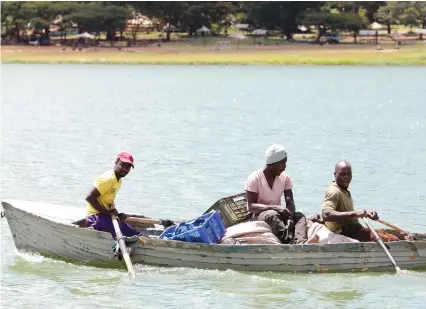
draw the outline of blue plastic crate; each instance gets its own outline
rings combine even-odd
[[[218,243],[225,233],[226,229],[220,215],[219,211],[214,212],[206,214],[194,219],[188,221],[182,222],[178,225],[175,225],[168,228],[160,235],[160,238],[164,239],[184,241],[188,242],[207,243]]]

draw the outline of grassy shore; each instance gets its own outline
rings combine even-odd
[[[161,47],[153,46],[134,48],[110,48],[74,50],[70,48],[64,49],[60,47],[1,46],[2,63],[46,63],[89,64],[157,64],[180,65],[253,65],[259,64],[278,65],[426,65],[426,45],[422,43],[414,45],[404,45],[399,49],[394,49],[392,44],[384,46],[382,50],[378,50],[372,45],[360,45],[347,44],[323,46],[303,44],[293,44],[274,46],[266,46],[256,47],[248,45],[243,45],[238,49],[234,44],[230,50],[215,52],[213,46],[195,46],[179,44],[165,44]]]

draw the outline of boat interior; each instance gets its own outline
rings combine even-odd
[[[226,228],[244,221],[248,219],[249,215],[246,208],[246,204],[245,193],[239,193],[241,194],[234,195],[220,199],[209,208],[203,213],[205,214],[212,211],[220,211],[221,217]],[[136,222],[132,222],[131,225],[136,229],[141,232],[144,237],[156,238],[165,230],[161,225],[147,224]],[[87,228],[86,219],[83,218],[72,223],[82,228]],[[133,214],[126,214],[131,217],[141,218],[145,218],[144,216]]]
[[[234,195],[219,199],[208,209],[203,213],[205,214],[212,211],[219,211],[223,222],[226,228],[245,221],[249,219],[249,214],[247,211],[245,193],[241,193]],[[160,225],[148,224],[136,222],[132,222],[131,225],[136,229],[141,232],[144,237],[158,238],[165,229]],[[85,217],[72,223],[82,228],[87,228]],[[412,233],[416,240],[426,240],[426,234]],[[390,234],[397,235],[398,232],[392,229],[381,229],[379,230]],[[139,218],[145,218],[144,216],[133,214],[126,214],[129,216]]]
[[[131,222],[132,227],[141,232],[141,233],[143,237],[152,238],[158,238],[164,230],[165,229],[161,225],[147,224],[135,222],[135,223]],[[73,222],[73,224],[78,226],[82,228],[88,228],[86,223],[86,219],[84,218]],[[131,214],[127,214],[128,216],[140,218],[146,218],[144,217],[139,215]]]

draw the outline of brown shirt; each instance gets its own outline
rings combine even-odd
[[[350,191],[344,189],[340,187],[333,181],[328,187],[325,194],[322,204],[322,209],[334,210],[340,212],[346,212],[354,210],[353,201]],[[353,219],[348,221],[342,222],[325,222],[326,227],[330,230],[335,233],[341,233],[342,231],[341,227],[345,224],[359,224],[358,219]]]

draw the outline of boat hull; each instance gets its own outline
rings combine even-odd
[[[324,245],[315,244],[307,245],[227,245],[191,243],[142,237],[141,243],[134,245],[134,251],[131,257],[133,263],[175,267],[184,267],[221,270],[230,269],[242,271],[278,271],[283,272],[388,270],[394,268],[379,245],[373,242],[365,243],[348,243]],[[109,233],[97,231],[89,228],[82,228],[74,224],[72,220],[59,222],[24,210],[9,202],[2,202],[6,216],[16,247],[20,250],[35,252],[52,257],[93,265],[104,265],[112,267],[122,267],[123,263],[112,257],[112,251],[111,247],[114,242]],[[407,269],[426,268],[426,240],[419,241],[402,241],[387,243],[393,256],[400,268]],[[148,236],[148,229],[144,234]]]
[[[76,225],[71,224],[71,219],[69,224],[57,222],[28,212],[15,207],[5,201],[2,204],[15,245],[18,250],[23,250],[29,252],[37,252],[44,255],[52,257],[58,257],[65,260],[77,261],[83,263],[98,263],[102,264],[109,263],[114,263],[116,259],[111,259],[112,255],[112,251],[111,246],[113,242],[110,234],[86,228],[80,228]]]

